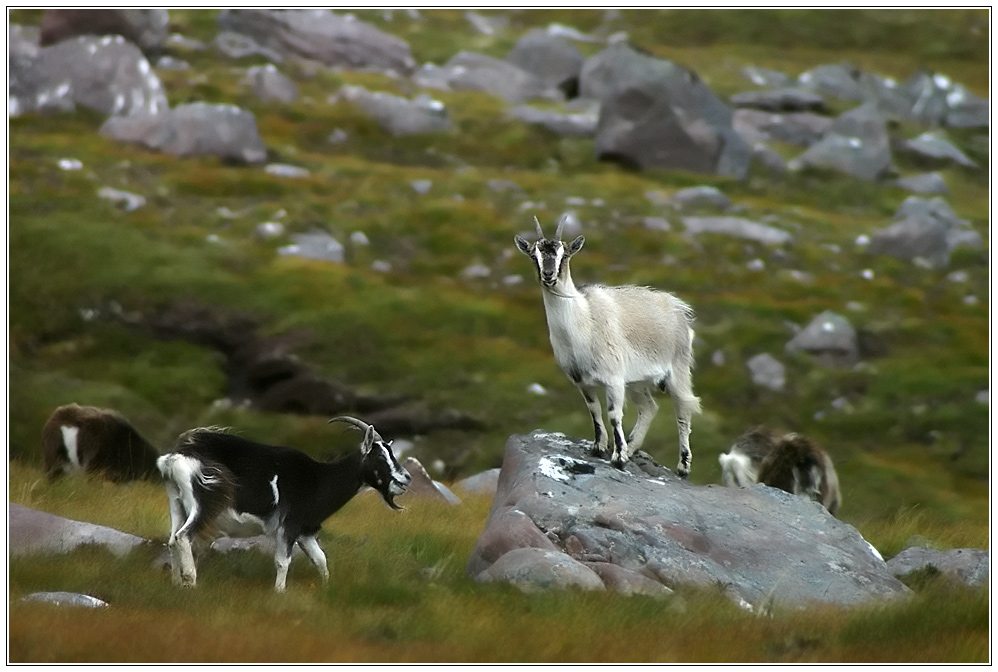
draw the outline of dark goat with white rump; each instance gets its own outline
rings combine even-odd
[[[296,542],[317,568],[325,582],[329,577],[326,557],[315,538],[325,520],[343,506],[366,484],[378,491],[389,506],[398,510],[393,497],[404,493],[412,479],[393,454],[390,441],[385,441],[373,426],[351,417],[339,415],[328,422],[347,422],[365,433],[360,448],[334,462],[318,462],[297,449],[260,444],[214,428],[200,428],[187,431],[178,438],[174,452],[162,456],[157,463],[165,481],[170,506],[171,530],[169,541],[174,582],[192,588],[196,583],[196,571],[191,543],[195,538],[221,534],[238,537],[266,534],[275,542],[276,591],[284,591],[293,548]]]
[[[799,434],[790,433],[778,438],[762,426],[747,432],[737,439],[727,454],[719,455],[723,485],[747,487],[759,483],[820,503],[834,516],[841,504],[841,493],[836,472],[830,458],[826,452],[809,439]]]
[[[603,457],[608,446],[608,439],[597,394],[600,387],[605,389],[608,416],[613,434],[612,463],[620,469],[633,452],[640,448],[658,407],[652,395],[655,388],[670,394],[674,405],[679,437],[679,460],[676,474],[688,477],[692,457],[689,442],[692,416],[700,411],[700,401],[692,392],[694,317],[692,308],[672,294],[646,287],[631,286],[575,285],[570,274],[569,261],[583,246],[585,238],[581,235],[567,245],[560,240],[565,221],[564,216],[558,223],[554,238],[546,239],[535,217],[537,241],[530,243],[517,234],[514,239],[518,249],[533,260],[541,287],[551,344],[558,365],[582,394],[593,421],[595,432],[593,454]],[[638,416],[630,434],[625,440],[622,424],[625,393],[638,408]]]
[[[42,429],[42,446],[45,471],[50,481],[78,470],[101,475],[115,482],[123,482],[139,479],[158,479],[156,461],[160,454],[150,443],[143,438],[121,414],[113,410],[75,404],[59,406],[51,415]]]

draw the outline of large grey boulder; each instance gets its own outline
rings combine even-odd
[[[451,89],[481,91],[501,98],[509,103],[515,104],[542,97],[553,97],[552,91],[537,77],[510,62],[474,52],[460,51],[449,59],[444,66],[447,76],[447,82]]]
[[[41,45],[46,46],[74,37],[89,35],[101,36],[108,35],[119,35],[138,46],[145,54],[156,54],[161,51],[168,35],[169,17],[167,9],[158,8],[110,8],[94,9],[72,8],[46,9],[42,17],[39,28]]]
[[[948,578],[971,587],[979,587],[987,584],[989,580],[989,551],[984,549],[955,549],[947,551],[939,551],[923,547],[913,547],[905,549],[887,562],[888,569],[896,576],[902,577],[912,572],[931,568]]]
[[[769,603],[800,606],[815,603],[855,605],[907,595],[911,592],[889,572],[882,558],[853,527],[832,517],[821,505],[763,485],[746,488],[696,485],[680,479],[639,452],[623,471],[587,453],[592,442],[538,430],[529,435],[512,435],[507,442],[503,465],[488,521],[469,558],[467,571],[477,581],[507,581],[525,590],[568,587],[660,593],[679,585],[721,586],[737,603],[759,609]]]
[[[774,246],[790,243],[793,239],[791,234],[779,229],[743,218],[727,216],[716,216],[712,217],[683,217],[682,221],[688,234],[692,235],[703,234],[718,234]]]
[[[359,86],[344,85],[333,98],[334,102],[341,100],[348,101],[372,117],[383,130],[396,137],[432,133],[446,132],[452,129],[452,124],[446,109],[443,104],[423,94],[410,101],[404,98],[383,92],[371,92]]]
[[[105,547],[117,556],[124,556],[137,547],[149,543],[146,539],[103,526],[72,520],[12,503],[8,503],[8,553],[13,556],[35,553],[66,553],[84,545],[96,545]]]
[[[640,54],[624,44],[615,44],[585,61],[580,78],[580,96],[600,100],[601,106],[595,139],[595,152],[598,159],[614,161],[633,168],[663,168],[744,178],[747,173],[751,158],[751,149],[733,128],[731,111],[695,73],[669,61]]]
[[[107,115],[128,116],[160,113],[168,109],[168,103],[160,80],[141,51],[133,44],[119,36],[83,36],[66,40],[52,46],[39,49],[36,56],[26,55],[9,58],[8,115],[15,116],[35,110],[59,109],[72,110],[77,104]]]
[[[547,88],[557,88],[568,96],[574,95],[578,88],[579,77],[585,58],[575,46],[562,37],[542,29],[535,29],[524,35],[506,56],[506,61],[533,75]]]
[[[873,254],[882,254],[913,261],[918,260],[937,268],[947,267],[949,256],[957,246],[966,246],[976,249],[983,249],[983,242],[979,233],[971,228],[970,222],[958,217],[946,201],[939,196],[928,200],[913,196],[905,200],[895,213],[893,223],[871,234],[867,251]]]
[[[786,352],[804,352],[814,357],[820,362],[827,365],[850,365],[858,361],[859,355],[858,339],[855,329],[845,317],[832,311],[825,311],[814,318],[810,323],[785,345]]]
[[[230,105],[213,105],[205,103],[192,103],[179,106],[162,114],[150,114],[127,117],[113,117],[105,122],[100,129],[100,134],[115,140],[138,143],[157,151],[179,156],[197,156],[210,155],[246,163],[257,163],[266,160],[266,149],[259,134],[254,115],[249,111]]]
[[[891,152],[885,120],[874,104],[868,103],[842,114],[831,126],[822,139],[812,145],[801,155],[792,160],[788,167],[792,170],[800,170],[807,167],[823,168],[840,172],[865,180],[875,180],[887,174],[891,168]]]
[[[258,9],[225,9],[218,15],[217,24],[223,30],[243,34],[262,46],[287,56],[294,56],[317,61],[327,65],[408,75],[417,67],[407,43],[351,16],[336,15],[328,9],[311,8],[280,10]]]

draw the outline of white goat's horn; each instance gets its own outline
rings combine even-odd
[[[377,430],[367,423],[350,416],[338,416],[329,420],[327,424],[330,424],[338,421],[347,423],[353,425],[361,431],[366,432],[369,427],[373,430],[375,440],[379,441],[383,441],[383,439]]]
[[[535,215],[534,217],[536,233],[539,239],[543,240],[545,238],[538,219]]]

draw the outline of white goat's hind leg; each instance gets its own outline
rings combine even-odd
[[[606,386],[607,406],[607,413],[610,423],[614,446],[610,462],[616,467],[621,469],[628,458],[628,448],[623,428],[623,417],[625,397],[625,385],[621,383],[610,384]]]
[[[679,460],[676,473],[684,479],[689,475],[692,457],[689,439],[691,431],[691,417],[700,411],[700,401],[692,392],[692,382],[690,369],[682,366],[674,366],[672,376],[663,380],[659,385],[668,391],[672,399],[674,405],[679,438]]]
[[[324,583],[329,581],[329,574],[326,557],[314,536],[299,537],[298,544],[319,571]]]
[[[171,570],[174,583],[178,585],[192,587],[196,585],[196,571],[190,539],[186,532],[194,518],[194,512],[187,513],[181,501],[179,489],[170,480],[166,483],[171,521],[171,531],[168,543],[171,556]]]
[[[628,456],[633,455],[635,451],[640,449],[652,421],[658,410],[658,405],[653,397],[649,386],[642,384],[638,384],[628,389],[628,396],[637,408],[637,418],[634,426],[627,439],[628,447]]]
[[[591,452],[594,456],[603,457],[606,453],[608,442],[608,435],[603,421],[602,410],[597,394],[598,388],[587,386],[579,386],[579,389],[583,396],[587,407],[591,415],[594,428],[595,437]]]
[[[285,591],[287,576],[291,560],[291,548],[293,548],[293,544],[289,544],[285,539],[283,534],[279,532],[275,537],[275,565],[277,572],[275,584],[275,590],[280,593]]]

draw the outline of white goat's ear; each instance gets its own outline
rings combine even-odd
[[[527,241],[520,235],[515,235],[514,241],[518,249],[524,254],[529,256],[531,253],[531,244]]]
[[[365,431],[364,439],[361,447],[362,453],[365,456],[370,453],[374,443],[375,435],[374,427],[369,425]]]
[[[575,254],[582,249],[585,241],[584,236],[580,235],[569,244],[566,250],[566,254],[570,257]]]

